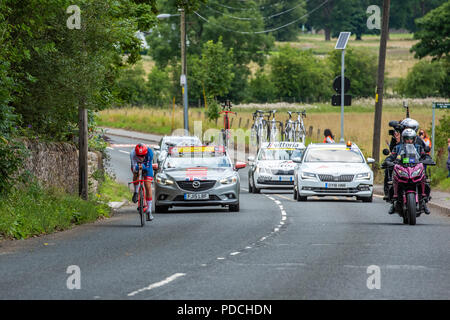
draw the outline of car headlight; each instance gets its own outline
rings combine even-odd
[[[262,174],[266,173],[264,174],[271,174],[271,173],[270,169],[263,167],[258,167],[257,170],[258,173]]]
[[[316,179],[316,174],[307,172],[302,172],[301,177],[301,178],[305,180],[306,179]]]
[[[370,180],[371,178],[371,173],[369,172],[364,172],[366,173],[361,173],[357,174],[355,178],[358,180]]]
[[[235,176],[230,176],[230,177],[222,179],[220,181],[221,184],[232,184],[237,182],[237,177]]]
[[[421,173],[422,169],[420,168],[416,170],[412,173],[412,175],[410,176],[415,177],[417,176]]]
[[[174,183],[174,181],[173,180],[158,176],[157,175],[156,181],[158,184],[163,185],[173,185]]]

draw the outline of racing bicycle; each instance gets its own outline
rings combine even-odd
[[[292,113],[291,111],[287,111],[289,117],[286,121],[285,127],[284,130],[284,141],[288,141],[290,142],[294,141],[295,122],[293,121],[292,120]]]
[[[283,123],[281,121],[277,121],[275,118],[276,110],[270,110],[268,116],[268,121],[266,126],[268,130],[267,131],[268,142],[275,142],[279,140],[278,138],[279,132],[278,125],[279,125],[281,129],[283,127]],[[271,121],[270,119],[271,115],[272,117]]]
[[[230,127],[229,114],[232,114],[237,115],[237,113],[232,111],[231,112],[232,107],[231,103],[228,99],[226,102],[221,105],[222,109],[222,111],[218,113],[220,114],[224,114],[224,129],[221,129],[224,146],[228,148],[228,142],[230,135]]]
[[[306,130],[304,126],[303,118],[306,118],[306,110],[302,110],[304,111],[297,111],[297,119],[294,123],[294,141],[296,142],[300,142],[305,143]]]
[[[264,118],[264,111],[260,110],[256,110],[252,115],[253,115],[253,119],[254,123],[252,124],[251,131],[251,138],[254,143],[255,141],[258,149],[259,149],[261,145],[263,138],[263,129],[266,125],[266,121]]]
[[[140,217],[141,227],[145,226],[146,214],[148,219],[149,219],[149,213],[145,214],[144,209],[144,207],[148,205],[145,196],[147,191],[146,190],[144,181],[142,174],[142,164],[139,164],[138,180],[134,181],[128,183],[128,185],[136,183],[139,183],[138,196],[138,205],[137,209],[139,213]],[[150,181],[152,181],[152,178],[150,178]]]

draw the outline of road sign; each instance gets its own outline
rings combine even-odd
[[[335,106],[340,106],[341,104],[341,95],[333,95],[332,98],[332,105]],[[351,106],[352,96],[350,95],[344,95],[344,106]]]
[[[449,109],[450,107],[450,103],[448,102],[433,102],[432,107],[432,142],[431,140],[432,146],[431,155],[433,158],[434,160],[435,140],[435,109]]]
[[[439,103],[434,103],[434,108],[437,109],[449,109],[450,107],[450,103],[445,103],[437,102]]]
[[[333,88],[338,94],[341,93],[342,90],[341,89],[342,85],[340,84],[342,83],[341,78],[342,80],[341,76],[339,76],[335,78],[333,84]],[[350,80],[346,77],[344,77],[344,93],[347,93],[350,88]]]

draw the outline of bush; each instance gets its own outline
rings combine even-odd
[[[275,85],[271,80],[269,75],[262,73],[264,72],[259,69],[255,76],[255,78],[250,80],[248,90],[248,98],[247,98],[249,102],[256,102],[265,103],[274,101],[276,99],[277,89]]]
[[[417,63],[410,71],[405,79],[400,79],[395,89],[400,95],[412,98],[421,98],[443,96],[449,97],[448,78],[450,69],[447,63],[436,61],[431,62],[423,60]]]
[[[280,49],[279,53],[272,56],[269,61],[271,69],[271,78],[277,89],[277,93],[279,97],[290,98],[297,98],[301,101],[316,101],[329,100],[332,94],[331,77],[331,73],[324,62],[315,57],[311,50],[306,51],[302,51],[286,46],[285,46]]]
[[[346,50],[345,57],[345,76],[352,82],[348,93],[356,97],[373,97],[376,90],[377,66],[377,57],[373,54],[366,50],[350,48]],[[330,54],[328,60],[332,69],[334,77],[341,76],[341,50],[333,50]],[[332,86],[331,82],[328,86]]]
[[[134,105],[141,105],[145,104],[146,100],[146,88],[144,76],[145,74],[144,70],[141,65],[137,65],[133,68],[129,68],[122,70],[122,73],[120,77],[117,81],[117,86],[118,90],[117,95],[118,98],[122,103]]]
[[[172,85],[167,69],[161,69],[156,66],[152,68],[152,69],[148,77],[148,81],[146,84],[146,103],[155,106],[159,106],[170,103],[171,99],[171,93]]]

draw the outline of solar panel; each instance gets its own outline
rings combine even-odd
[[[339,36],[338,40],[336,44],[335,49],[339,49],[343,50],[347,47],[346,46],[351,34],[351,32],[341,32]]]

